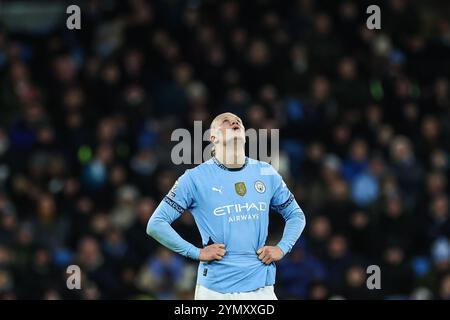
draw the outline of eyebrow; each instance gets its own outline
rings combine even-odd
[[[230,118],[229,117],[225,117],[222,121],[222,123],[227,120],[230,121]],[[241,123],[242,123],[241,119],[240,118],[236,118],[237,121]]]

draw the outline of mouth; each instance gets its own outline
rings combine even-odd
[[[235,125],[232,127],[232,130],[236,132],[236,131],[240,131],[241,128],[239,127],[241,126]]]

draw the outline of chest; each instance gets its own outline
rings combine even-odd
[[[215,215],[228,214],[232,212],[241,213],[269,210],[268,209],[272,195],[270,183],[269,179],[262,176],[256,176],[232,175],[228,176],[219,175],[204,179],[196,182],[202,186],[197,197],[197,205],[212,211]]]

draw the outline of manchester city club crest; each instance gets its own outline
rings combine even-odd
[[[244,196],[246,193],[246,187],[244,182],[237,182],[239,183],[235,183],[235,189],[237,194],[241,196]]]
[[[255,188],[258,193],[264,193],[266,189],[265,184],[261,181],[256,181],[255,184]]]

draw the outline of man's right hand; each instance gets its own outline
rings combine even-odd
[[[224,256],[226,252],[224,244],[212,244],[200,249],[200,261],[206,261],[221,260],[223,256]]]

